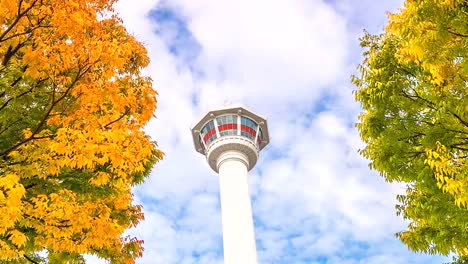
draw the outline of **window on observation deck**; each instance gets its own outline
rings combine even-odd
[[[248,138],[252,140],[255,140],[256,132],[258,126],[256,122],[255,122],[251,119],[247,117],[242,116],[241,119],[241,135]]]
[[[201,133],[201,137],[203,140],[207,145],[216,139],[217,135],[216,136],[216,131],[215,129],[213,120],[211,120],[202,128]]]
[[[222,136],[237,135],[237,115],[226,115],[218,117],[216,119],[218,126],[218,128],[221,138]]]
[[[262,129],[260,128],[258,133],[257,144],[260,145],[260,144],[263,139]]]
[[[199,142],[203,152],[205,152],[205,146],[203,142],[203,137],[202,139],[201,133],[198,138]]]
[[[263,134],[261,129],[255,121],[247,117],[243,116],[240,117],[240,127],[238,127],[238,115],[224,115],[216,117],[216,122],[220,137],[227,136],[234,136],[238,135],[238,130],[240,129],[240,136],[250,139],[253,143],[254,141],[259,147],[263,138]],[[217,139],[215,124],[214,120],[211,120],[204,125],[201,130],[199,139],[201,147],[205,152],[205,146],[203,145],[209,146],[213,141]],[[258,136],[256,139],[256,135],[258,128]]]

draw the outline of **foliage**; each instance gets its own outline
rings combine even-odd
[[[406,194],[398,196],[397,213],[409,220],[408,230],[396,235],[412,250],[446,255],[452,252],[461,257],[468,255],[468,119],[468,61],[468,2],[452,0],[407,0],[397,14],[389,14],[389,23],[382,35],[365,34],[361,41],[361,45],[366,48],[363,64],[359,66],[360,74],[351,78],[358,89],[355,93],[356,100],[360,102],[365,111],[359,116],[357,127],[366,146],[360,153],[371,160],[370,167],[377,170],[388,181],[407,182]]]
[[[142,240],[122,236],[124,230],[137,224],[142,219],[141,206],[133,204],[131,187],[143,181],[153,164],[163,156],[142,129],[152,116],[156,106],[156,93],[151,87],[151,78],[141,75],[141,69],[149,63],[145,47],[127,32],[111,7],[116,0],[0,0],[0,146],[0,259],[7,263],[37,263],[42,261],[35,252],[46,251],[48,263],[81,263],[83,254],[94,254],[113,263],[133,263],[134,259],[142,254]]]
[[[467,264],[468,262],[468,256],[461,256],[459,257],[453,257],[453,261],[449,263],[443,263],[446,264]]]

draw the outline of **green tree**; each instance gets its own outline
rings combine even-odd
[[[397,214],[409,220],[408,230],[396,234],[411,250],[446,255],[453,252],[461,257],[468,254],[468,162],[468,61],[468,3],[461,1],[422,0],[418,1],[407,1],[397,14],[389,14],[389,22],[383,34],[373,35],[366,33],[361,40],[361,46],[365,48],[363,63],[358,67],[360,73],[351,79],[356,86],[355,97],[365,110],[359,117],[357,127],[366,147],[359,152],[371,161],[370,167],[379,171],[386,180],[406,183],[406,194],[398,196]]]
[[[35,253],[46,252],[48,263],[83,263],[83,254],[92,254],[114,263],[131,263],[143,253],[142,242],[136,238],[121,236],[127,228],[137,225],[143,218],[140,205],[134,204],[131,188],[147,177],[153,164],[163,156],[142,128],[151,118],[156,107],[156,91],[152,90],[151,79],[141,74],[141,69],[150,63],[143,45],[127,32],[111,7],[115,0],[0,0],[0,263],[38,263],[44,261]]]

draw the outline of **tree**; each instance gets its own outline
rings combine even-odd
[[[389,14],[389,22],[383,34],[375,35],[365,34],[361,41],[361,46],[365,47],[364,61],[359,67],[359,76],[352,76],[353,83],[359,88],[355,92],[356,100],[361,103],[364,110],[359,117],[357,127],[366,147],[359,152],[370,160],[370,167],[379,171],[386,180],[406,183],[406,194],[397,196],[399,203],[396,207],[397,213],[409,220],[408,230],[396,235],[412,250],[435,254],[444,254],[455,253],[460,260],[468,255],[468,93],[467,85],[468,75],[468,5],[465,1],[447,0],[407,0],[397,14]]]
[[[162,154],[142,129],[152,116],[156,106],[156,93],[152,88],[151,79],[141,74],[141,69],[149,63],[144,46],[128,33],[112,9],[115,0],[0,0],[0,160],[0,260],[9,263],[38,263],[42,261],[37,252],[46,251],[48,263],[81,263],[83,254],[93,254],[114,263],[131,263],[142,254],[142,241],[122,235],[125,229],[136,225],[143,217],[140,205],[134,205],[131,187],[142,182],[155,162],[162,158]]]

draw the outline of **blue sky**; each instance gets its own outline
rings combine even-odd
[[[443,263],[447,258],[412,253],[394,237],[394,233],[405,229],[405,221],[395,216],[395,195],[404,191],[403,185],[385,183],[376,172],[368,170],[367,161],[356,153],[363,145],[354,126],[360,109],[353,99],[350,78],[361,58],[361,50],[357,39],[365,28],[372,33],[380,33],[386,21],[385,10],[395,11],[403,1],[341,0],[254,0],[172,0],[168,1],[146,0],[121,0],[116,7],[128,30],[146,45],[152,62],[145,72],[153,78],[159,101],[155,119],[145,128],[165,153],[165,159],[155,166],[149,179],[135,190],[135,200],[144,206],[146,220],[128,233],[145,240],[145,254],[137,263],[167,264],[222,263],[222,244],[218,178],[200,154],[194,150],[189,127],[205,112],[228,101],[243,104],[268,117],[271,142],[262,152],[255,169],[249,173],[259,263],[301,264],[306,263],[375,264],[386,263]],[[90,256],[90,263],[104,263]]]

